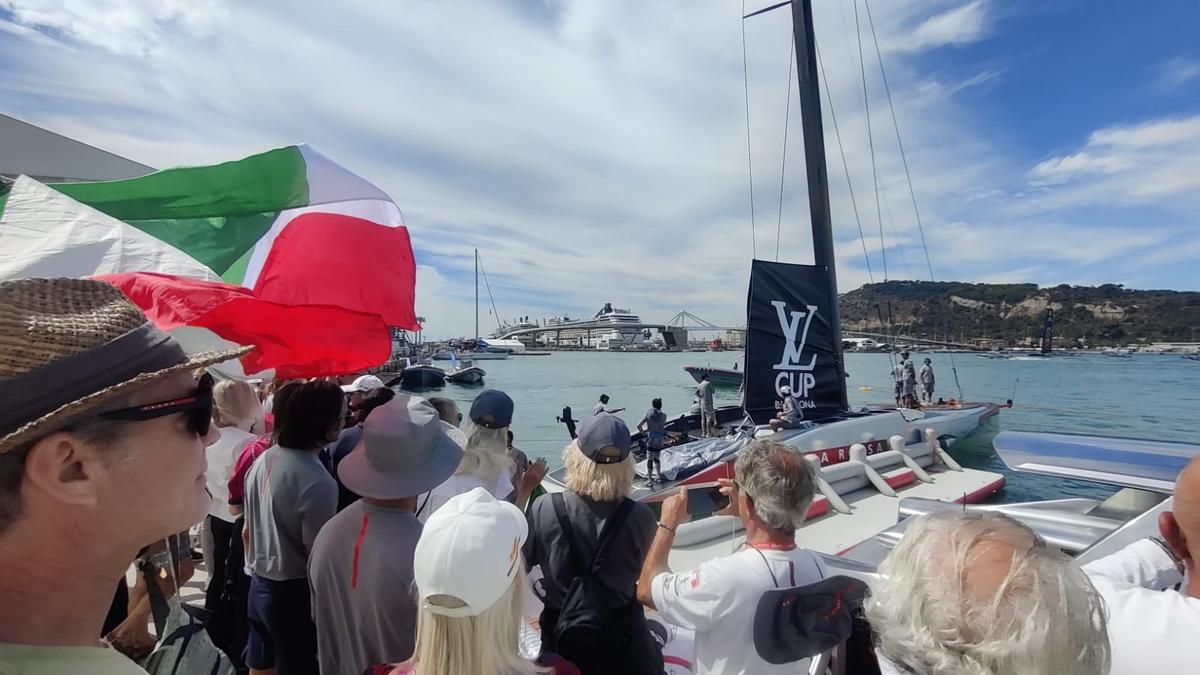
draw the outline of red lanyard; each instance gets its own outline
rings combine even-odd
[[[751,543],[746,543],[748,547],[760,550],[770,550],[787,551],[794,550],[796,547],[795,541],[787,543],[766,542],[753,544]]]

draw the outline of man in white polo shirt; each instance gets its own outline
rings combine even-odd
[[[1200,549],[1200,459],[1193,459],[1177,478],[1172,509],[1159,516],[1160,538],[1142,539],[1109,556],[1085,565],[1083,569],[1103,598],[1108,609],[1108,633],[1112,648],[1112,675],[1151,673],[1200,673],[1200,646],[1193,642],[1200,633],[1200,582],[1196,562]]]
[[[657,610],[669,623],[695,631],[695,672],[699,675],[738,675],[806,672],[807,661],[774,666],[761,659],[754,648],[753,629],[756,608],[763,593],[771,589],[804,586],[825,579],[826,571],[818,557],[796,545],[795,532],[803,522],[814,497],[815,471],[797,452],[780,443],[765,439],[753,442],[740,453],[735,465],[735,480],[723,482],[722,491],[731,497],[729,513],[740,517],[746,533],[745,547],[740,552],[705,562],[692,571],[674,574],[667,571],[667,561],[677,527],[688,519],[686,488],[663,502],[662,515],[638,582],[638,598],[644,605]]]

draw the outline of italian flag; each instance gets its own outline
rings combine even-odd
[[[211,166],[172,168],[129,180],[45,185],[21,176],[0,203],[0,279],[31,277],[78,277],[146,272],[244,287],[260,300],[286,306],[311,305],[334,307],[381,317],[385,325],[418,330],[414,308],[415,266],[410,240],[398,207],[381,189],[304,145],[276,149],[236,161]]]

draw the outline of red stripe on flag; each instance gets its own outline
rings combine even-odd
[[[248,289],[221,283],[153,273],[121,273],[94,277],[118,288],[145,312],[158,327],[167,331],[183,326],[206,328],[222,338],[243,345],[254,345],[256,349],[241,358],[244,371],[254,373],[273,368],[277,378],[316,377],[358,372],[384,363],[391,353],[391,339],[386,325],[379,315],[362,313],[338,307],[309,305],[291,306],[263,300]]]
[[[292,219],[273,242],[254,287],[255,294],[263,299],[286,304],[332,305],[380,315],[389,326],[418,330],[414,306],[416,275],[416,267],[407,228],[391,227],[356,217],[327,213],[307,213]]]

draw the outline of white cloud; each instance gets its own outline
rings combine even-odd
[[[961,45],[977,41],[983,37],[989,27],[990,12],[988,3],[983,0],[975,0],[967,4],[959,6],[924,20],[912,33],[909,49],[923,49],[948,45]]]
[[[1165,196],[1178,196],[1186,199],[1200,187],[1200,115],[1191,117],[1158,119],[1134,125],[1113,126],[1094,131],[1083,148],[1075,152],[1046,159],[1033,167],[1028,174],[1031,185],[1038,187],[1051,187],[1037,200],[1040,205],[1058,207],[1076,204],[1142,204],[1159,200]]]
[[[1174,57],[1159,65],[1155,68],[1156,72],[1155,87],[1164,92],[1172,91],[1200,77],[1200,62],[1180,57]]]
[[[438,338],[473,331],[472,248],[480,248],[501,315],[589,314],[606,301],[629,307],[650,320],[663,320],[684,308],[717,323],[738,322],[743,312],[751,248],[747,182],[740,7],[723,3],[647,3],[623,1],[406,3],[403,9],[367,0],[340,3],[132,1],[7,0],[14,23],[1,20],[0,63],[22,64],[0,72],[0,107],[31,121],[157,167],[223,161],[275,146],[304,141],[387,190],[403,210],[419,255],[418,310]],[[1001,71],[984,69],[956,83],[932,86],[933,74],[917,69],[916,53],[986,38],[995,29],[994,9],[985,1],[914,0],[871,5],[937,276],[970,279],[982,273],[971,242],[990,248],[998,266],[1022,267],[1025,254],[1089,262],[1109,248],[1072,256],[1012,246],[1033,228],[1011,218],[1010,196],[1024,187],[1027,165],[1010,157],[954,98],[957,91],[991,81]],[[851,8],[847,3],[822,0],[815,7],[819,47],[829,81],[824,81],[826,143],[842,290],[868,280],[828,105],[834,109],[876,280],[882,276],[878,228],[882,220],[890,277],[927,276],[916,224],[866,21],[861,16],[881,199],[877,213]],[[773,259],[778,222],[782,260],[811,261],[799,108],[792,98],[782,218],[779,193],[791,28],[786,9],[747,21],[758,255]],[[1005,224],[1008,241],[974,235]],[[1112,154],[1114,145],[1097,142],[1078,152]],[[1046,168],[1047,176],[1095,174]],[[967,234],[944,222],[970,222]],[[1071,242],[1064,223],[1059,242]]]

